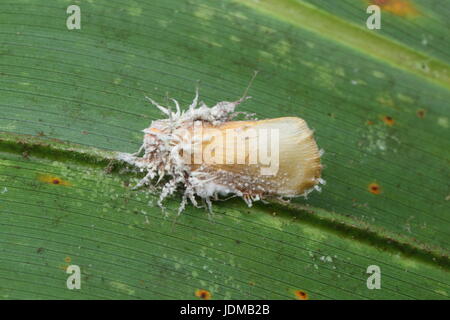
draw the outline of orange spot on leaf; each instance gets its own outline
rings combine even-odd
[[[208,291],[203,289],[199,289],[195,291],[195,296],[205,300],[207,300],[211,299],[211,293]]]
[[[309,297],[307,293],[301,290],[295,290],[294,293],[297,300],[308,300],[309,298]]]
[[[368,191],[372,193],[373,194],[377,195],[381,193],[381,187],[376,183],[370,183],[368,187]]]
[[[66,256],[64,260],[66,263],[70,263],[71,261],[71,257],[67,256],[67,258]]]
[[[389,126],[393,126],[395,122],[395,121],[392,117],[388,116],[384,116],[383,118],[383,122],[387,125]]]
[[[412,5],[410,1],[406,0],[370,0],[370,4],[378,5],[381,9],[392,14],[403,17],[410,17],[417,16],[419,13],[416,8]]]
[[[45,174],[43,175],[39,175],[38,178],[39,181],[50,184],[66,186],[71,186],[71,183],[56,176],[49,175],[45,175]]]
[[[417,111],[417,116],[422,119],[425,117],[426,111],[424,109],[420,109],[418,110]]]

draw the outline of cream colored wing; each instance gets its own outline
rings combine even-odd
[[[211,172],[217,177],[215,182],[231,189],[237,189],[244,194],[255,195],[271,195],[294,196],[303,194],[319,183],[321,174],[320,153],[312,132],[303,119],[292,117],[286,117],[256,121],[238,121],[226,122],[218,126],[202,127],[202,148],[197,150],[197,156],[202,153],[202,163],[193,163],[193,170],[199,170]]]

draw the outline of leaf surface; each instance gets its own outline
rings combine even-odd
[[[199,289],[208,290],[212,299],[293,299],[301,297],[311,299],[447,299],[450,292],[448,247],[450,242],[449,177],[449,74],[448,3],[391,0],[382,2],[382,30],[368,30],[365,25],[369,1],[203,1],[142,1],[81,1],[81,30],[66,29],[66,8],[73,3],[65,0],[43,3],[20,0],[0,4],[0,232],[0,297],[7,299],[26,298],[109,299],[193,299]],[[322,191],[286,204],[274,201],[249,208],[238,199],[215,203],[213,220],[204,210],[191,207],[175,219],[179,196],[167,201],[169,216],[165,217],[156,203],[157,196],[146,190],[132,190],[140,176],[118,168],[106,170],[117,152],[136,152],[142,142],[142,129],[163,115],[143,99],[146,95],[166,105],[169,96],[178,99],[185,107],[191,102],[198,80],[201,98],[210,106],[222,100],[234,101],[242,95],[254,70],[260,71],[249,92],[252,98],[240,106],[241,111],[255,112],[259,119],[289,116],[302,117],[314,131],[319,146],[325,150],[323,177],[327,182]],[[72,264],[81,266],[82,290],[67,290],[65,269]],[[370,264],[381,267],[382,290],[369,290],[366,284]]]

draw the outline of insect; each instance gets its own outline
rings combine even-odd
[[[145,172],[145,176],[134,188],[152,184],[157,177],[156,185],[164,180],[159,197],[158,205],[163,208],[163,201],[178,190],[182,190],[182,198],[177,214],[181,214],[189,200],[195,207],[206,207],[212,214],[212,200],[219,200],[221,196],[241,197],[250,207],[252,202],[269,197],[290,198],[307,194],[315,189],[320,191],[320,184],[326,183],[321,177],[322,166],[320,162],[321,153],[313,137],[313,133],[302,118],[289,117],[261,120],[233,121],[237,114],[236,107],[249,98],[246,93],[238,100],[233,102],[221,101],[211,108],[199,101],[198,88],[194,100],[187,109],[182,111],[178,102],[172,98],[177,111],[160,105],[150,98],[145,97],[165,115],[166,119],[154,120],[148,128],[144,129],[144,139],[141,148],[134,154],[121,153],[118,158]]]

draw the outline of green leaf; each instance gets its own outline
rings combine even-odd
[[[66,29],[67,10],[72,1],[36,2],[20,0],[0,4],[0,282],[1,299],[195,299],[201,290],[207,290],[212,299],[448,299],[450,293],[449,122],[449,40],[447,20],[450,6],[437,0],[423,2],[408,0],[365,1],[286,0],[234,1],[179,0],[127,1],[75,1],[81,10],[81,30]],[[204,210],[190,207],[177,218],[179,195],[167,201],[169,216],[165,217],[156,203],[158,196],[145,189],[132,190],[141,176],[127,170],[124,164],[114,160],[117,152],[136,152],[142,142],[142,129],[163,115],[144,99],[145,94],[162,103],[172,96],[188,106],[199,80],[201,98],[209,105],[241,97],[255,69],[260,71],[249,92],[252,98],[240,106],[241,111],[255,112],[260,119],[287,116],[300,116],[314,129],[318,145],[325,150],[323,178],[328,182],[321,192],[286,203],[273,200],[248,208],[242,200],[234,199],[215,203],[211,220]],[[381,30],[366,29],[366,7],[372,3],[381,5],[382,23]],[[81,289],[69,290],[66,285],[68,265],[81,267]],[[367,289],[368,267],[374,265],[381,269],[381,289]],[[369,189],[375,183],[380,193]]]

